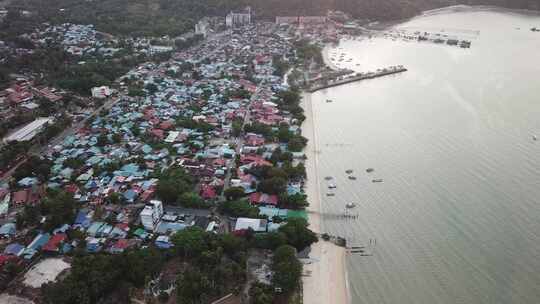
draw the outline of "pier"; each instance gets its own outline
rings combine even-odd
[[[338,86],[349,83],[354,82],[381,77],[389,75],[401,73],[408,70],[402,66],[394,66],[396,67],[391,67],[376,71],[377,72],[359,73],[355,75],[343,78],[338,78],[334,80],[329,80],[321,84],[311,86],[308,91],[311,93],[324,89],[332,87]]]

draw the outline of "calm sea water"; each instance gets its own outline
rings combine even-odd
[[[361,71],[369,71],[388,66],[402,64],[410,70],[406,73],[337,87],[315,93],[313,99],[319,150],[319,169],[321,176],[333,176],[338,187],[335,198],[323,196],[324,230],[347,237],[353,245],[364,245],[372,256],[351,255],[348,260],[349,277],[353,303],[381,304],[386,303],[476,303],[540,303],[540,34],[531,32],[529,28],[540,27],[540,17],[493,11],[446,11],[433,15],[419,17],[396,27],[416,31],[440,31],[471,40],[472,49],[380,38],[344,41],[334,50],[336,54],[345,53],[343,65]],[[336,219],[333,215],[342,214],[347,201],[356,203],[357,220]],[[357,181],[349,180],[344,172],[353,168]],[[384,183],[371,183],[374,178],[384,178]],[[321,178],[322,190],[326,192],[327,182]],[[374,167],[375,173],[365,173],[367,167]]]

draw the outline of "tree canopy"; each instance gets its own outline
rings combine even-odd
[[[296,256],[296,251],[294,247],[288,245],[284,245],[277,248],[274,253],[271,266],[272,272],[273,270],[272,282],[274,286],[281,289],[283,293],[288,293],[294,290],[299,286],[302,272],[302,265]]]
[[[298,251],[302,251],[305,248],[309,246],[313,243],[318,241],[316,234],[312,231],[308,229],[308,222],[303,218],[289,218],[287,223],[279,228],[279,232],[283,233],[286,236],[288,244],[295,247]]]

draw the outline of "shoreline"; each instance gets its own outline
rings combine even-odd
[[[329,303],[338,304],[349,304],[350,300],[348,278],[346,266],[346,249],[338,246],[330,242],[320,240],[316,243],[312,244],[309,256],[313,262],[309,264],[304,264],[304,271],[307,275],[303,276],[303,304],[325,304]],[[321,214],[322,210],[319,178],[317,153],[318,145],[315,130],[314,115],[311,94],[304,91],[302,95],[302,101],[301,105],[305,111],[306,119],[302,125],[302,134],[308,139],[308,143],[305,149],[305,153],[307,157],[306,166],[307,175],[306,186],[306,192],[310,205],[307,207],[310,229],[317,233],[321,233]]]
[[[324,64],[334,71],[337,71],[342,70],[339,67],[330,60],[330,49],[333,48],[330,44],[326,44],[322,50],[321,51],[323,59]]]

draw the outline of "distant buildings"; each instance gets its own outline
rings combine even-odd
[[[307,24],[320,24],[325,23],[329,20],[326,16],[276,16],[276,24],[296,24],[300,25]]]
[[[29,123],[21,128],[10,135],[4,138],[4,142],[19,141],[28,141],[32,139],[43,130],[49,123],[54,120],[51,118],[39,118]]]
[[[144,208],[141,212],[140,215],[141,222],[145,229],[149,231],[153,231],[156,227],[158,223],[163,215],[163,205],[161,201],[157,200],[151,200]]]
[[[237,27],[249,24],[251,23],[251,9],[248,5],[243,12],[235,12],[231,11],[226,17],[226,26],[229,27]]]
[[[106,86],[102,86],[100,87],[95,87],[91,89],[92,97],[96,98],[101,99],[108,97],[112,94],[112,92],[110,88]]]

